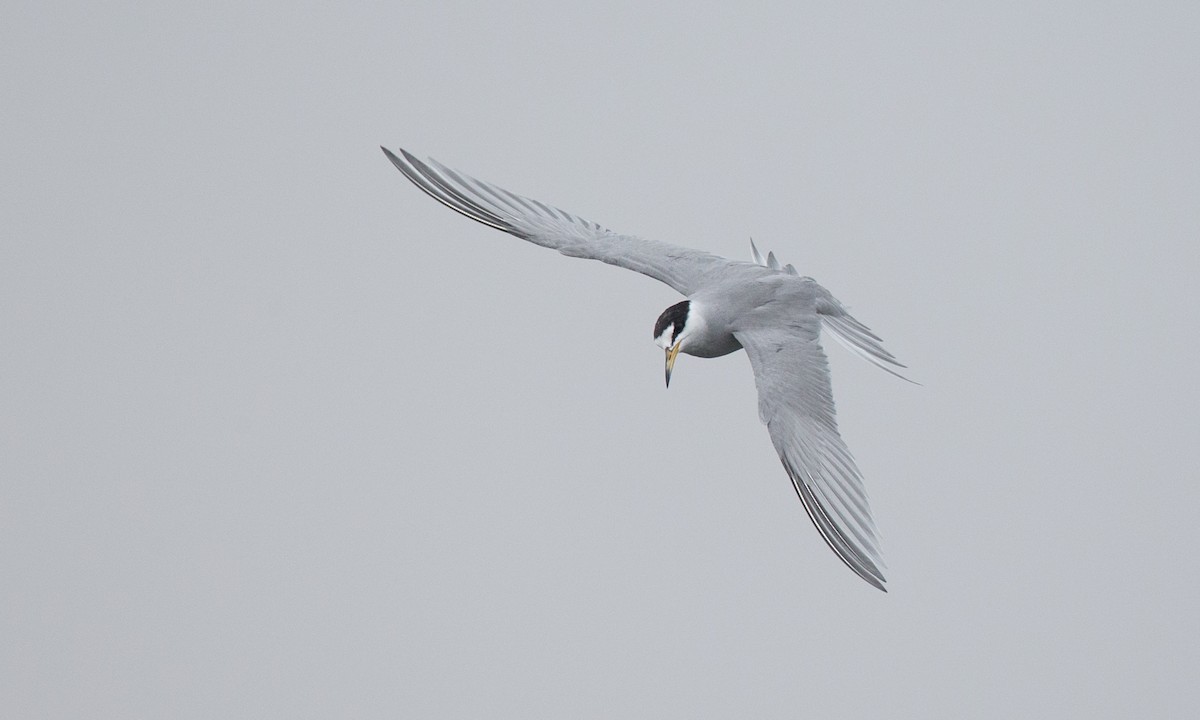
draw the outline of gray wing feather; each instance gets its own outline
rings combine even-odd
[[[615,233],[597,224],[533,199],[523,197],[451,169],[432,160],[425,163],[401,148],[399,156],[385,148],[381,148],[394,165],[412,182],[424,192],[448,207],[474,220],[539,245],[557,250],[568,256],[594,259],[641,273],[665,283],[685,295],[693,294],[705,273],[730,262],[718,256],[674,245]]]
[[[829,330],[837,341],[852,352],[884,370],[904,380],[918,384],[898,372],[896,368],[907,368],[883,347],[881,339],[873,333],[863,324],[848,313],[843,305],[824,288],[819,288],[816,300],[816,308],[824,328]],[[791,275],[798,276],[796,269],[790,264],[781,268],[772,251],[764,259],[751,239],[752,259],[757,264],[772,269],[781,270]]]
[[[898,372],[897,368],[903,369],[907,368],[882,346],[882,340],[865,325],[855,318],[830,294],[822,288],[824,294],[817,299],[816,309],[823,327],[831,332],[835,340],[855,354],[889,373],[906,381],[918,384]]]
[[[817,339],[816,321],[808,328],[764,328],[734,332],[751,361],[759,397],[760,416],[806,510],[825,541],[851,569],[870,584],[886,592],[880,542],[861,475],[838,431],[827,359]]]

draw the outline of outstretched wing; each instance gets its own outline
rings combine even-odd
[[[701,277],[710,270],[730,262],[718,256],[674,245],[615,233],[599,225],[535,200],[523,197],[453,170],[433,161],[423,162],[401,148],[399,156],[385,148],[381,148],[394,165],[411,181],[426,193],[448,207],[472,219],[539,245],[557,250],[568,256],[592,259],[636,271],[665,283],[685,295],[690,295],[698,287]]]
[[[774,445],[810,518],[831,548],[858,575],[877,588],[886,591],[882,556],[878,535],[860,473],[837,428],[828,363],[817,339],[819,329],[814,319],[810,327],[762,328],[734,333],[750,358],[758,392],[760,417],[767,426]]]

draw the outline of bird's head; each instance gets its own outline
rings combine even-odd
[[[688,322],[690,313],[690,302],[686,300],[667,308],[657,320],[654,329],[654,335],[655,343],[666,352],[666,383],[668,387],[676,358],[690,333]]]

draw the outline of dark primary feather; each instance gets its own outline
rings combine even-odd
[[[758,392],[760,415],[801,501],[823,538],[848,567],[873,586],[886,591],[881,550],[866,491],[859,470],[838,432],[827,360],[816,338],[816,328],[781,328],[752,329],[734,333],[752,363]]]
[[[570,256],[593,259],[639,272],[665,283],[685,295],[690,295],[698,286],[704,274],[729,262],[725,258],[679,246],[615,233],[597,224],[538,201],[523,197],[458,172],[432,161],[425,163],[401,148],[399,156],[385,148],[381,148],[394,165],[419,188],[446,206],[476,221]]]

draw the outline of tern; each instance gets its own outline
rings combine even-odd
[[[697,250],[612,232],[603,226],[456,171],[430,159],[424,162],[401,148],[398,155],[381,146],[387,157],[411,182],[434,199],[466,217],[567,256],[597,260],[644,274],[668,285],[687,298],[663,311],[653,327],[654,342],[665,351],[665,372],[667,387],[679,353],[710,359],[745,349],[755,377],[760,418],[810,519],[833,552],[862,579],[886,593],[880,540],[860,471],[838,431],[828,363],[819,340],[822,328],[856,354],[904,380],[895,368],[905,368],[881,345],[881,339],[848,313],[844,306],[812,278],[800,276],[792,265],[781,266],[772,252],[764,258],[751,240],[752,262],[735,261]]]

